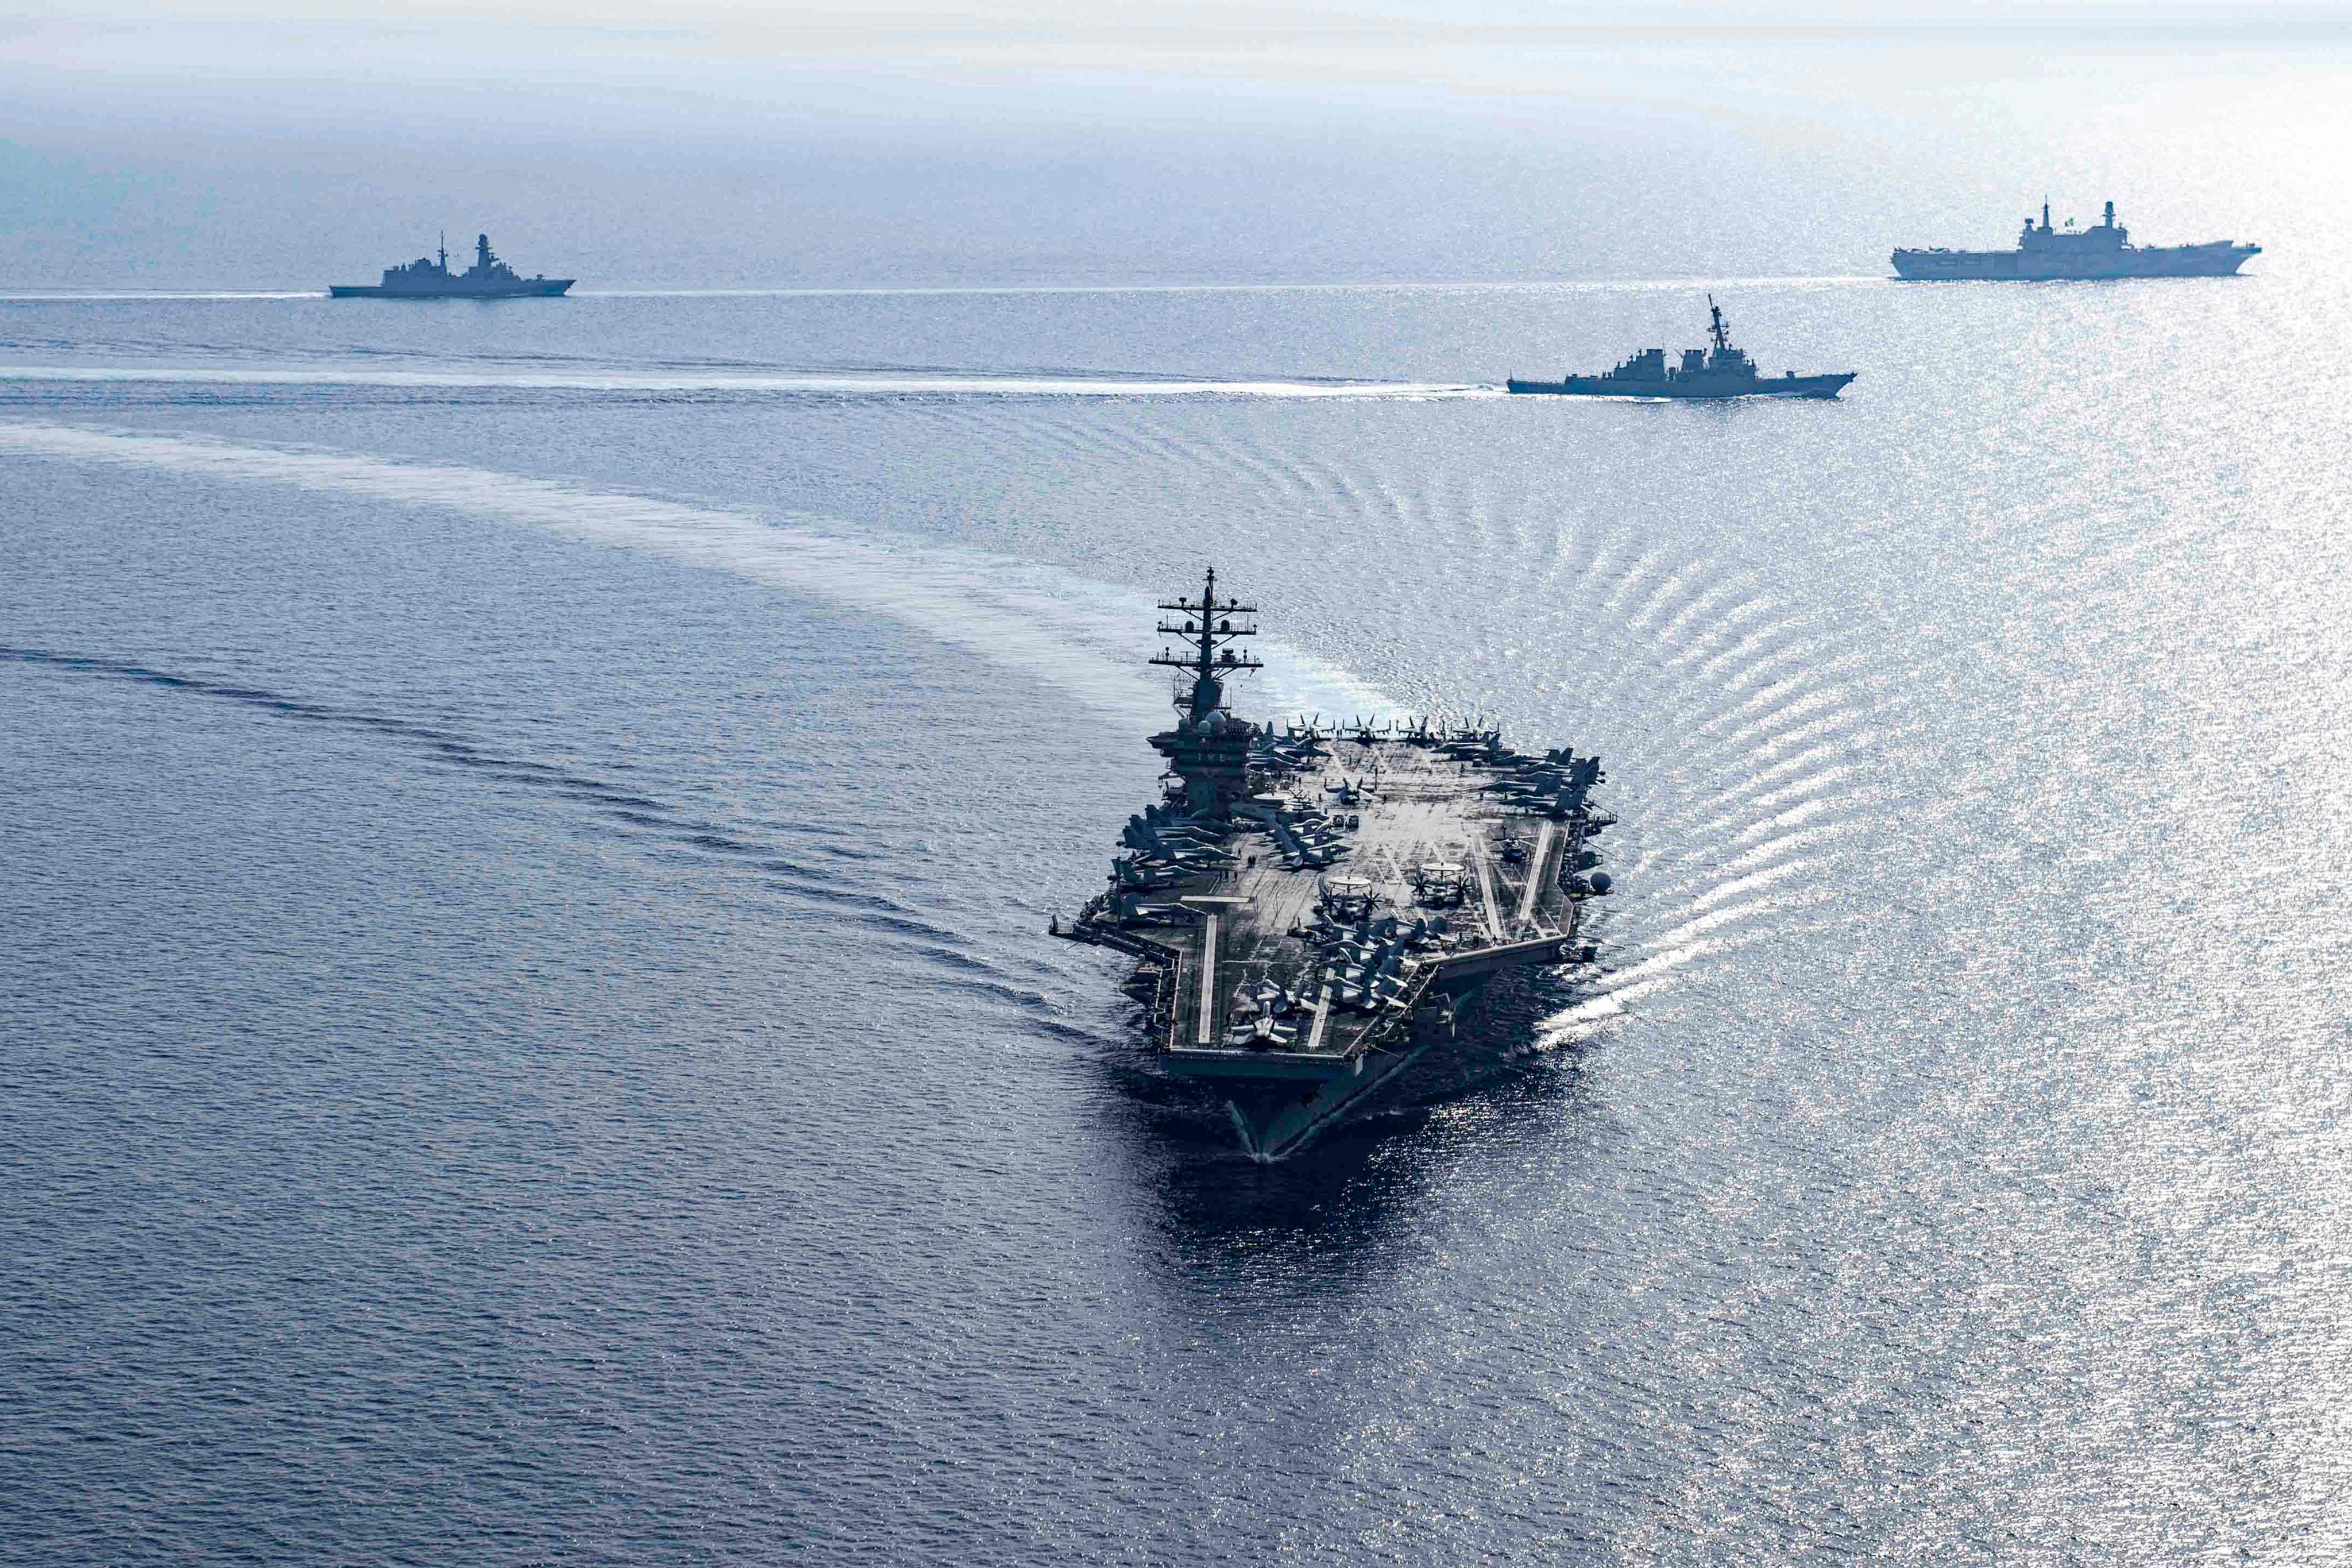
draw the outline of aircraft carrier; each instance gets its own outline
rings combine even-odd
[[[1604,777],[1599,760],[1559,749],[1531,756],[1508,748],[1495,729],[1423,720],[1258,725],[1232,713],[1225,683],[1262,666],[1238,645],[1256,633],[1254,607],[1220,595],[1213,569],[1199,598],[1163,602],[1160,632],[1181,640],[1150,661],[1176,671],[1176,725],[1150,742],[1169,762],[1164,798],[1129,819],[1107,888],[1052,934],[1133,954],[1139,963],[1130,987],[1148,1003],[1158,1056],[1171,1072],[1222,1089],[1248,1152],[1264,1162],[1287,1155],[1425,1055],[1464,1044],[1475,1030],[1466,1005],[1490,982],[1533,969],[1591,963],[1597,951],[1579,935],[1584,904],[1612,889],[1593,843],[1616,819],[1589,798]]]
[[[383,270],[380,286],[331,285],[329,291],[331,298],[460,299],[495,299],[562,296],[573,283],[573,279],[520,278],[509,264],[494,256],[486,234],[478,236],[476,263],[463,273],[450,273],[446,242],[440,247],[437,262],[430,257]]]
[[[1724,314],[1709,295],[1711,350],[1683,350],[1679,366],[1668,367],[1664,348],[1643,350],[1601,375],[1568,374],[1559,383],[1506,379],[1509,394],[1686,400],[1714,400],[1756,397],[1834,399],[1859,373],[1833,373],[1801,376],[1790,370],[1777,378],[1762,376],[1746,353],[1731,344]]]
[[[1896,249],[1890,259],[1899,278],[1910,280],[2051,280],[2234,275],[2247,259],[2261,253],[2261,247],[2225,240],[2182,247],[2146,247],[2130,246],[2128,230],[2116,223],[2114,202],[2107,201],[2101,223],[2087,229],[2052,228],[2049,204],[2043,203],[2039,228],[2030,216],[2025,220],[2017,248],[2007,251]]]

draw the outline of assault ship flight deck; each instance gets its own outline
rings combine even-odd
[[[1683,351],[1679,367],[1668,368],[1662,347],[1642,351],[1602,375],[1567,375],[1556,384],[1507,378],[1506,385],[1509,394],[1686,400],[1715,400],[1755,397],[1833,399],[1859,373],[1837,373],[1801,376],[1790,370],[1777,379],[1761,375],[1747,353],[1730,344],[1726,318],[1709,295],[1711,353],[1698,348]]]
[[[1218,596],[1213,571],[1200,599],[1166,602],[1162,630],[1185,641],[1151,662],[1181,671],[1175,727],[1150,741],[1170,762],[1169,799],[1129,819],[1108,888],[1055,934],[1134,954],[1162,1060],[1172,1073],[1219,1086],[1252,1155],[1281,1158],[1430,1050],[1454,1041],[1465,1005],[1492,980],[1535,967],[1589,963],[1596,953],[1579,935],[1584,900],[1611,890],[1592,843],[1615,819],[1588,798],[1603,777],[1599,761],[1560,749],[1537,758],[1509,749],[1494,730],[1418,721],[1271,729],[1232,715],[1223,682],[1261,666],[1233,645],[1255,633],[1253,607]]]
[[[2085,230],[2052,228],[2049,204],[2044,202],[2038,229],[2030,215],[2025,220],[2017,248],[2008,251],[1896,249],[1890,259],[1899,278],[1910,280],[2063,280],[2162,277],[2233,276],[2247,259],[2261,253],[2261,247],[2225,240],[2182,247],[2146,247],[2130,246],[2128,230],[2116,224],[2114,202],[2107,201],[2101,224]]]

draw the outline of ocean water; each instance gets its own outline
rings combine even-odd
[[[2352,1554],[2352,1237],[2343,969],[2352,955],[2352,658],[2346,296],[2331,263],[2274,253],[2237,280],[1911,289],[1877,279],[620,295],[426,309],[291,295],[0,301],[0,1557],[13,1562],[1637,1563],[2327,1563]],[[1114,955],[1048,942],[1153,784],[1150,602],[1210,565],[1262,607],[1272,666],[1239,700],[1259,716],[1444,708],[1605,756],[1615,829],[1598,977],[1540,986],[1461,1071],[1400,1094],[1271,1169],[1242,1159],[1219,1112],[1155,1070]],[[1504,398],[1499,380],[1696,341],[1711,286],[1765,367],[1861,371],[1841,403],[1702,408]]]

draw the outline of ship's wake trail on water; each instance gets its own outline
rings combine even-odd
[[[1836,917],[1841,858],[1875,808],[1866,784],[1872,755],[1891,728],[1886,697],[1827,615],[1790,604],[1748,572],[1654,547],[1636,552],[1632,540],[1567,536],[1540,589],[1568,622],[1591,627],[1580,694],[1615,741],[1611,779],[1629,822],[1615,869],[1628,894],[1600,925],[1605,966],[1571,1004],[1539,1025],[1537,1042],[1544,1049],[1582,1042],[1661,993],[1701,980],[1746,948],[1790,941]]]
[[[1577,973],[1574,1001],[1538,1026],[1538,1047],[1570,1046],[1732,964],[1756,944],[1789,941],[1843,920],[1843,873],[1878,807],[1875,752],[1909,726],[1889,675],[1864,659],[1863,634],[1765,560],[1740,560],[1703,528],[1675,534],[1591,516],[1544,465],[1514,483],[1401,443],[1306,441],[1274,404],[975,402],[921,405],[925,444],[1017,455],[1034,473],[1001,505],[1037,509],[1031,525],[1076,534],[1106,517],[1233,562],[1234,580],[1288,593],[1297,644],[1263,648],[1268,668],[1246,700],[1262,718],[1318,713],[1328,721],[1413,710],[1498,720],[1522,747],[1569,743],[1607,760],[1607,802],[1624,820],[1600,846],[1618,888],[1591,921],[1601,966]],[[1119,733],[1146,734],[1166,723],[1168,689],[1139,674],[1154,595],[989,550],[944,545],[802,513],[696,503],[468,467],[53,423],[0,423],[0,451],[152,469],[214,482],[287,485],[461,514],[603,546],[649,552],[838,603],[1005,667],[1096,708]],[[1412,607],[1403,622],[1361,623],[1365,606]]]
[[[468,467],[391,460],[358,454],[49,424],[0,422],[0,453],[150,470],[202,482],[291,487],[406,507],[442,509],[498,525],[529,528],[584,543],[648,552],[831,602],[924,635],[1064,693],[1106,716],[1108,729],[1136,733],[1165,725],[1167,688],[1138,671],[1152,647],[1155,596],[983,551],[950,548],[845,524],[619,492]],[[370,733],[498,787],[521,787],[593,815],[607,831],[656,853],[683,852],[782,897],[863,928],[925,972],[927,984],[977,992],[1018,1009],[1043,1032],[1093,1039],[1049,994],[1066,973],[1058,959],[1003,941],[998,899],[984,911],[899,873],[884,879],[834,854],[830,841],[779,844],[772,836],[793,825],[713,816],[648,792],[645,781],[618,785],[579,767],[537,761],[508,742],[471,736],[453,721],[322,700],[231,674],[226,678],[108,657],[102,650],[8,647],[0,660],[248,707],[302,725]],[[1264,695],[1286,710],[1379,713],[1393,705],[1331,663],[1279,645],[1266,648]]]
[[[79,384],[116,393],[144,383],[161,387],[317,388],[408,392],[544,393],[625,395],[873,398],[917,397],[1127,399],[1433,399],[1504,396],[1503,388],[1486,384],[1058,374],[986,374],[874,370],[853,372],[483,366],[411,370],[333,364],[256,365],[240,363],[98,366],[0,363],[0,384],[22,383],[51,395]]]
[[[149,468],[218,481],[289,485],[401,505],[442,508],[590,543],[646,552],[824,598],[882,616],[1056,687],[1131,724],[1158,722],[1165,714],[1165,694],[1136,673],[1137,625],[1149,625],[1151,600],[1142,594],[982,551],[956,549],[798,515],[773,515],[604,490],[475,468],[398,461],[358,454],[35,423],[0,423],[0,450]],[[1269,695],[1299,710],[1384,710],[1388,700],[1326,661],[1281,646],[1269,649]]]
[[[209,701],[236,704],[299,725],[365,733],[406,748],[495,788],[527,791],[592,814],[624,841],[724,864],[775,892],[864,929],[873,939],[954,973],[932,978],[1027,1008],[1051,1022],[1052,1005],[1029,976],[994,961],[935,911],[862,873],[873,852],[848,842],[855,831],[838,825],[762,823],[755,827],[715,818],[661,797],[658,790],[639,781],[619,782],[575,764],[551,763],[488,745],[446,721],[426,721],[400,712],[319,700],[236,679],[222,679],[83,653],[0,646],[0,660],[48,671],[129,683]]]
[[[1749,948],[1814,936],[1847,920],[1846,871],[1880,811],[1880,749],[1912,727],[1897,677],[1867,657],[1872,633],[1761,552],[1741,558],[1736,535],[1693,518],[1677,530],[1636,521],[1559,482],[1573,454],[1538,453],[1516,479],[1486,451],[1469,463],[1391,418],[1396,438],[1302,443],[1293,423],[1249,410],[1159,410],[1147,421],[1076,410],[1037,416],[1024,451],[1056,450],[1071,474],[1123,474],[1078,503],[1150,530],[1197,516],[1231,519],[1224,554],[1238,579],[1276,585],[1306,580],[1321,647],[1344,652],[1363,678],[1401,694],[1403,706],[1498,719],[1522,748],[1569,744],[1606,760],[1606,804],[1623,819],[1599,844],[1618,891],[1601,901],[1590,929],[1601,950],[1600,969],[1571,972],[1574,1000],[1538,1026],[1534,1043],[1546,1049],[1586,1040],[1663,994],[1721,973]],[[1309,562],[1294,559],[1302,531],[1317,541]],[[950,409],[944,421],[985,417]]]
[[[1539,1035],[1548,1047],[1587,1039],[1648,997],[1700,978],[1740,949],[1792,939],[1837,917],[1840,868],[1876,808],[1867,784],[1874,753],[1894,727],[1883,692],[1854,666],[1858,658],[1804,614],[1773,615],[1762,599],[1740,600],[1760,609],[1677,646],[1674,615],[1637,614],[1627,618],[1631,657],[1596,697],[1654,725],[1654,746],[1634,749],[1621,779],[1638,797],[1633,860],[1620,869],[1636,895],[1612,914],[1609,966],[1574,1004],[1545,1022]],[[1659,605],[1692,596],[1713,575],[1702,565],[1656,594]]]

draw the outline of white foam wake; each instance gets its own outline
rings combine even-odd
[[[1146,673],[1154,600],[1138,592],[989,553],[821,523],[585,489],[552,480],[469,468],[403,462],[367,456],[46,424],[0,422],[0,449],[156,469],[215,480],[291,485],[403,505],[440,508],[611,547],[646,551],[886,616],[1046,681],[1137,724],[1155,724],[1166,715],[1164,688]],[[1276,642],[1262,650],[1267,668],[1258,690],[1235,696],[1276,710],[1378,711],[1394,708],[1385,697],[1327,662]]]
[[[184,290],[152,289],[100,291],[14,290],[0,291],[0,302],[16,303],[92,304],[136,302],[281,300],[327,298],[323,290]]]
[[[1212,396],[1285,399],[1486,397],[1505,395],[1501,387],[1459,383],[1393,383],[995,375],[893,373],[853,374],[493,370],[398,370],[335,366],[114,366],[0,364],[0,381],[102,384],[156,383],[181,384],[373,386],[392,388],[467,388],[638,393],[762,393],[899,396],[927,395],[1055,396],[1097,398]]]

